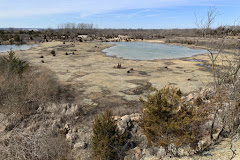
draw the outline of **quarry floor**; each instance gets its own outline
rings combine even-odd
[[[96,42],[66,42],[64,45],[63,42],[54,41],[39,44],[39,46],[28,50],[15,52],[18,57],[28,61],[35,66],[43,66],[48,68],[54,72],[61,83],[68,85],[71,89],[75,91],[77,95],[76,99],[77,103],[85,103],[90,106],[101,108],[116,108],[115,112],[131,112],[139,110],[139,97],[147,94],[150,85],[159,89],[166,85],[170,85],[180,88],[183,93],[188,93],[192,91],[196,91],[212,82],[212,76],[210,72],[209,62],[209,58],[207,54],[199,55],[191,57],[179,59],[167,59],[148,61],[137,61],[107,56],[102,50],[113,45],[111,44]],[[51,54],[52,50],[56,50],[56,57]],[[117,68],[117,64],[121,64],[121,68]],[[42,56],[45,58],[40,58]]]

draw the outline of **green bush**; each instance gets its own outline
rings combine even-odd
[[[126,138],[127,138],[125,133],[121,133],[117,128],[117,125],[115,120],[111,111],[107,110],[104,114],[100,116],[96,116],[93,126],[92,147],[92,158],[97,160],[101,159],[106,160],[114,160],[121,159],[123,151],[122,150],[124,143],[125,145]]]
[[[156,90],[156,93],[152,95],[148,95],[147,99],[146,101],[141,98],[140,99],[143,104],[142,114],[142,118],[140,121],[140,126],[142,127],[145,134],[148,140],[149,145],[163,146],[166,147],[173,142],[177,147],[187,144],[191,144],[195,142],[199,139],[201,135],[198,127],[201,120],[199,114],[190,107],[182,103],[180,91],[175,88],[165,87],[160,90]]]
[[[29,63],[16,57],[14,52],[11,49],[8,56],[4,56],[0,57],[0,71],[1,71],[0,73],[6,73],[10,75],[17,74],[21,74],[29,67]]]

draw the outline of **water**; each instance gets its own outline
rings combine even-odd
[[[32,47],[36,47],[39,45],[0,45],[0,52],[3,52],[10,51],[10,49],[15,50],[13,51],[20,50],[26,50],[31,48]]]
[[[140,60],[145,60],[164,59],[168,59],[179,58],[190,57],[194,55],[200,54],[207,53],[207,50],[191,49],[186,47],[162,44],[155,43],[137,42],[110,42],[108,43],[113,44],[117,45],[103,50],[108,56],[115,56],[119,58],[121,57],[125,59]]]

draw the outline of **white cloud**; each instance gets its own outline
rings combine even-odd
[[[122,10],[133,9],[146,9],[159,8],[177,6],[182,6],[201,5],[202,2],[207,3],[215,0],[198,0],[197,2],[193,0],[119,0],[62,0],[6,0],[0,0],[0,18],[11,18],[31,16],[42,15],[56,14],[73,13],[79,13],[80,17],[84,17],[92,15],[105,13]],[[141,14],[140,12],[135,14]]]

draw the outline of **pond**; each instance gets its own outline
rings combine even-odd
[[[194,55],[200,54],[207,53],[207,50],[193,49],[181,46],[169,45],[156,43],[138,42],[108,42],[111,44],[115,44],[115,46],[108,48],[104,49],[103,51],[104,53],[105,51],[108,56],[115,56],[118,58],[122,57],[122,58],[126,59],[139,60],[145,60],[164,59],[168,59],[179,58],[190,57]]]
[[[39,45],[0,45],[0,52],[3,52],[10,51],[10,49],[15,50],[13,51],[20,50],[25,50],[29,49],[33,47],[37,47]]]

